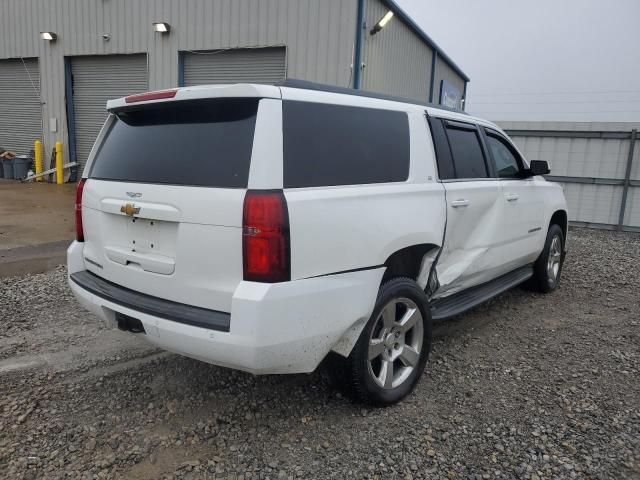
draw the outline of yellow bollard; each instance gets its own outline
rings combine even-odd
[[[55,144],[55,150],[56,154],[55,158],[56,168],[56,184],[63,184],[64,182],[63,166],[62,143],[57,141]]]
[[[36,175],[41,173],[43,171],[42,154],[42,143],[40,140],[36,140],[34,145],[35,157],[35,171]],[[39,182],[42,181],[42,177],[39,177],[35,180]]]

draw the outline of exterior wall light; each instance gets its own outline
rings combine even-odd
[[[369,34],[374,35],[383,29],[386,25],[392,18],[394,15],[393,11],[388,11],[375,25],[371,30]]]
[[[40,38],[43,40],[50,41],[52,42],[57,40],[57,34],[52,32],[40,32]]]
[[[164,34],[170,32],[171,27],[168,23],[164,22],[155,22],[157,23],[153,23],[153,27],[154,31],[160,33]]]

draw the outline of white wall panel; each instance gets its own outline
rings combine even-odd
[[[569,221],[576,221],[594,223],[609,224],[614,225],[618,223],[622,191],[622,186],[580,184],[564,183],[564,190],[569,210]]]
[[[630,187],[628,194],[627,201],[627,206],[625,211],[625,215],[624,224],[628,226],[639,227],[640,229],[640,187]]]
[[[546,160],[550,163],[553,175],[624,179],[629,145],[629,140],[613,139],[526,137],[513,136],[512,138],[525,157],[530,160]]]
[[[640,180],[640,130],[637,135],[635,144],[634,153],[631,172],[630,179],[635,180]]]
[[[523,154],[530,160],[546,160],[550,163],[551,175],[594,179],[610,179],[621,183],[618,185],[564,183],[565,193],[569,206],[569,218],[574,221],[618,225],[623,190],[622,183],[625,176],[630,146],[630,134],[633,129],[640,130],[640,123],[625,122],[541,122],[499,122],[502,128],[510,132],[529,131],[526,135],[513,134],[512,138]],[[628,193],[623,224],[632,227],[640,227],[640,187],[631,186]],[[630,178],[635,181],[640,180],[640,135],[636,140]],[[536,135],[536,131],[553,132],[554,136]],[[598,138],[579,138],[591,135]],[[571,137],[572,131],[576,138]]]

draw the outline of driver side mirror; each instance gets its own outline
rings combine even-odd
[[[530,176],[546,175],[550,173],[549,165],[547,161],[539,160],[531,160],[530,163],[530,167],[528,172]]]

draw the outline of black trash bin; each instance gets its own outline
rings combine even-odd
[[[3,175],[5,179],[13,179],[14,177],[13,159],[4,159],[2,160],[3,168]]]
[[[20,156],[16,156],[13,160],[13,174],[15,179],[22,179],[26,178],[31,167],[33,160],[30,156],[22,155]]]

